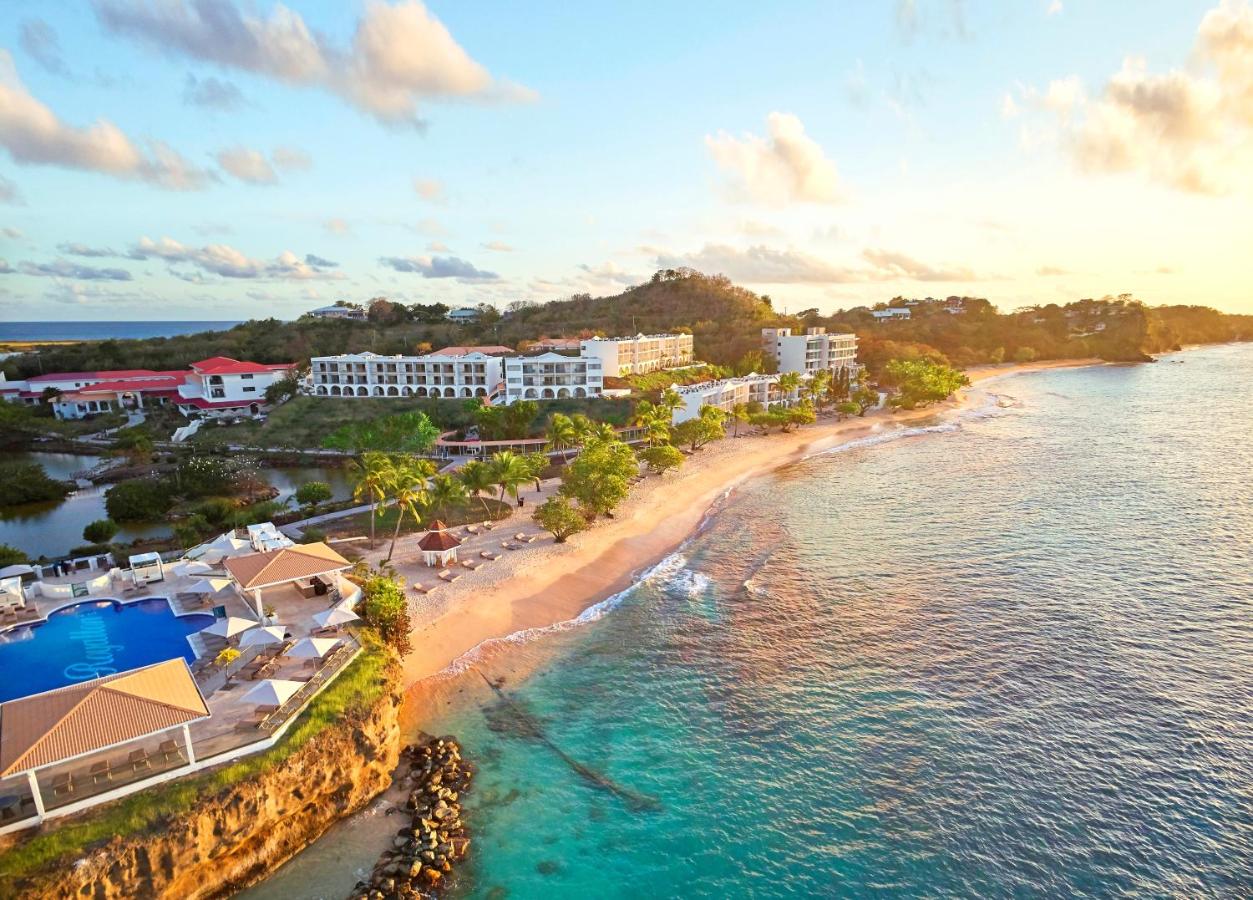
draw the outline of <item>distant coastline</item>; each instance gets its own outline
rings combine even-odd
[[[0,322],[0,345],[15,344],[72,343],[77,342],[116,339],[141,339],[173,336],[211,331],[225,331],[237,325],[239,321],[198,320],[194,321],[78,321]]]

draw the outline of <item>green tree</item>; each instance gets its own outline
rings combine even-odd
[[[658,406],[665,411],[666,415],[665,417],[667,422],[671,421],[675,411],[686,404],[679,392],[672,387],[663,391],[658,402]]]
[[[492,478],[492,483],[500,488],[499,500],[503,501],[507,493],[517,501],[520,486],[531,479],[531,471],[523,457],[511,451],[503,451],[494,455],[488,463]]]
[[[535,481],[535,489],[537,493],[541,491],[543,474],[547,471],[550,465],[550,461],[547,455],[541,452],[536,452],[523,455],[523,460],[527,467],[530,478]]]
[[[698,416],[681,423],[673,428],[675,442],[688,445],[693,452],[713,441],[725,437],[724,420],[727,414],[717,407],[707,405],[702,407]]]
[[[457,476],[470,495],[478,499],[482,505],[485,513],[490,516],[491,512],[482,494],[491,491],[495,484],[493,472],[488,464],[479,460],[471,460],[463,465],[457,472]]]
[[[649,470],[657,474],[664,474],[667,470],[679,468],[684,461],[683,453],[676,448],[668,444],[661,444],[643,449],[639,454],[640,459],[645,462]]]
[[[332,498],[333,494],[330,483],[320,481],[311,481],[300,484],[295,493],[295,499],[300,505],[312,508],[316,508],[318,504],[328,501]]]
[[[435,473],[434,464],[427,460],[411,459],[409,460],[392,460],[390,468],[390,474],[385,488],[392,498],[397,512],[396,523],[385,562],[391,560],[405,515],[409,514],[416,522],[420,522],[419,508],[430,504],[429,481]],[[448,478],[455,484],[454,479]]]
[[[609,440],[597,438],[586,444],[581,452],[562,472],[562,493],[576,502],[589,518],[601,514],[612,516],[612,510],[628,495],[631,479],[638,474],[638,463],[635,456],[626,444],[616,439]]]
[[[575,445],[578,435],[575,425],[569,416],[559,413],[554,413],[549,421],[546,434],[549,445],[553,450],[562,452],[564,458],[566,450]]]
[[[410,637],[411,627],[403,582],[380,574],[375,574],[367,580],[363,588],[363,617],[367,624],[375,629],[383,641],[402,655],[407,654],[411,648]]]
[[[1017,348],[1014,354],[1014,362],[1021,364],[1029,363],[1036,360],[1038,356],[1037,352],[1034,347],[1024,345]]]
[[[827,369],[817,369],[809,383],[810,394],[819,409],[824,408],[831,400],[831,389],[833,378],[831,371]]]
[[[28,562],[28,557],[23,551],[6,544],[0,544],[0,566],[4,566],[24,564]]]
[[[38,502],[60,501],[70,492],[70,483],[51,479],[41,464],[13,462],[0,464],[0,506],[14,505]]]
[[[787,423],[784,431],[800,425],[813,424],[816,420],[816,413],[812,404],[807,399],[786,410]]]
[[[378,452],[367,452],[358,460],[350,460],[348,467],[350,476],[354,482],[352,498],[359,501],[364,500],[370,504],[371,511],[370,522],[370,548],[374,549],[376,536],[376,526],[375,521],[381,513],[380,504],[387,499],[389,489],[395,478],[394,466],[390,457]]]
[[[735,403],[727,417],[733,422],[733,436],[738,437],[738,432],[740,424],[748,422],[749,416],[748,404],[744,403]]]
[[[108,542],[119,532],[119,527],[114,521],[106,518],[90,522],[83,528],[83,538],[91,544],[103,544]]]
[[[431,477],[428,490],[429,496],[428,502],[435,515],[442,518],[446,515],[448,509],[461,503],[467,498],[468,492],[464,483],[458,478],[448,474],[436,474]]]
[[[278,405],[297,395],[299,387],[299,383],[296,378],[289,376],[278,380],[269,385],[265,392],[265,402],[270,405]]]
[[[896,392],[888,399],[892,407],[910,409],[920,408],[946,399],[960,388],[969,384],[969,379],[961,372],[947,365],[927,360],[895,360],[890,361],[885,370],[885,376]]]
[[[800,387],[801,381],[801,377],[799,373],[795,372],[786,372],[779,374],[777,380],[777,388],[781,396],[785,399]]]
[[[110,487],[105,493],[105,505],[109,518],[119,522],[132,521],[152,521],[163,517],[171,508],[174,502],[170,487],[165,481],[154,479],[136,479],[118,483]]]
[[[859,404],[851,400],[847,400],[839,403],[836,408],[839,413],[846,416],[851,415],[865,415]]]
[[[588,526],[585,516],[573,506],[566,496],[557,495],[549,498],[534,510],[533,519],[540,526],[554,535],[556,543],[563,543],[573,534],[583,530]]]
[[[855,411],[858,416],[864,417],[868,410],[878,405],[880,401],[880,396],[878,391],[868,387],[858,387],[852,394],[849,402],[855,407]]]
[[[644,429],[645,440],[649,446],[655,446],[659,444],[668,442],[670,438],[670,424],[673,412],[665,406],[652,404],[649,400],[640,400],[635,407],[631,421],[634,426]]]

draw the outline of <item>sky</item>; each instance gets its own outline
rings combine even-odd
[[[6,0],[0,10],[0,321],[287,318],[338,300],[469,305],[616,293],[665,267],[690,266],[770,295],[778,309],[827,311],[905,296],[983,295],[1003,309],[1129,292],[1151,304],[1193,302],[1253,314],[1253,7],[1248,0],[988,0],[859,0],[812,2],[550,3],[216,0]]]

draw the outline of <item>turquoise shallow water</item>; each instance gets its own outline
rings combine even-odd
[[[995,382],[982,409],[917,429],[886,431],[849,450],[818,456],[753,483],[729,498],[698,536],[595,620],[477,660],[478,669],[504,677],[516,706],[474,705],[487,694],[471,676],[453,684],[448,705],[429,729],[457,733],[481,771],[467,802],[476,845],[455,893],[458,897],[1248,896],[1253,880],[1253,345],[1192,351],[1150,366],[1058,371]],[[273,884],[287,896],[336,896],[327,881],[309,876],[335,852],[321,845]],[[578,775],[553,747],[621,787],[625,798]],[[526,735],[519,716],[537,718],[551,746]],[[351,853],[332,868],[351,872]],[[353,826],[334,840],[349,847]]]

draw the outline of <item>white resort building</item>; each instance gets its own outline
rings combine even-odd
[[[776,402],[789,402],[795,399],[794,395],[785,398],[778,391],[778,375],[764,374],[750,374],[750,375],[697,383],[683,386],[675,385],[673,389],[677,391],[684,404],[673,411],[672,424],[676,425],[699,416],[702,406],[712,406],[729,413],[736,404],[760,403],[763,407]]]
[[[0,374],[0,398],[29,405],[49,402],[58,419],[79,419],[116,410],[125,411],[144,409],[145,405],[174,405],[187,417],[209,417],[256,414],[265,406],[265,391],[271,384],[288,376],[296,364],[262,364],[239,361],[225,357],[214,357],[191,364],[190,370],[156,371],[139,369],[46,374],[19,381],[6,381]]]
[[[582,356],[600,360],[602,373],[612,377],[622,377],[691,365],[694,359],[692,335],[680,333],[647,335],[639,334],[633,337],[601,338],[586,339],[581,342],[580,351]]]
[[[583,355],[575,357],[549,352],[534,356],[515,356],[504,359],[506,381],[503,403],[509,405],[520,400],[537,400],[599,397],[603,389],[602,365],[600,359]]]
[[[504,361],[500,354],[512,352],[507,346],[485,347],[449,347],[424,355],[384,356],[369,352],[312,358],[311,363],[311,391],[315,396],[350,397],[392,397],[483,398],[494,401],[503,393]]]
[[[829,334],[821,327],[806,328],[805,334],[793,334],[790,328],[762,328],[762,347],[765,354],[776,361],[778,372],[793,372],[811,376],[818,370],[825,369],[835,375],[842,369],[847,369],[851,378],[855,378],[860,368],[856,362],[857,342],[856,335],[851,333]]]

